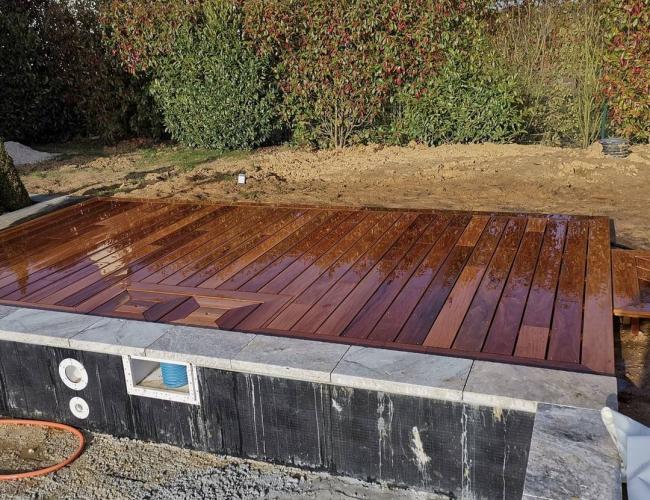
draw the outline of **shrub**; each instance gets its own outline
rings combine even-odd
[[[608,30],[608,41],[603,82],[605,91],[612,114],[612,124],[619,133],[632,139],[650,141],[650,0],[608,0],[605,20]]]
[[[173,50],[179,30],[184,26],[196,24],[199,20],[204,0],[107,0],[100,6],[100,19],[108,34],[108,40],[114,54],[125,68],[131,73],[145,73],[153,68],[161,56],[167,55]]]
[[[204,10],[205,19],[199,28],[187,24],[180,28],[172,50],[157,63],[155,79],[152,86],[152,91],[163,112],[165,125],[173,138],[187,145],[223,149],[244,149],[256,146],[264,142],[277,126],[275,101],[276,96],[267,59],[256,54],[243,40],[241,32],[241,12],[233,3],[226,0],[214,2]]]
[[[511,142],[522,134],[524,125],[522,102],[517,81],[513,76],[506,74],[490,56],[488,51],[481,54],[488,60],[481,60],[478,53],[475,57],[469,57],[464,53],[458,53],[452,56],[432,81],[421,96],[410,96],[405,99],[402,124],[404,137],[408,140],[416,140],[432,145],[449,142]]]
[[[262,54],[271,55],[276,59],[275,73],[283,94],[283,117],[294,126],[296,138],[320,144],[339,147],[354,141],[356,135],[371,128],[381,119],[399,90],[408,87],[416,88],[427,82],[443,59],[451,39],[449,33],[461,28],[485,2],[478,0],[414,0],[410,1],[376,0],[353,2],[342,0],[253,0],[245,2],[247,35],[254,41]]]

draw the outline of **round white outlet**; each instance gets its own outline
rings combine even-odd
[[[59,373],[60,377],[66,386],[76,391],[83,390],[88,384],[88,374],[85,368],[78,360],[71,358],[66,358],[59,363]]]
[[[87,402],[83,399],[79,397],[74,397],[69,401],[69,406],[70,410],[74,416],[80,419],[86,419],[89,415],[89,407]]]

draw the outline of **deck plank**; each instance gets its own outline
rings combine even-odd
[[[598,372],[613,372],[615,360],[614,353],[614,347],[610,341],[614,336],[612,316],[609,310],[612,302],[611,255],[610,247],[609,220],[604,219],[593,219],[589,221],[589,235],[587,261],[583,331],[581,342],[581,364]]]
[[[447,348],[451,347],[490,262],[508,221],[505,217],[495,217],[489,223],[479,240],[475,244],[475,249],[459,276],[444,305],[429,331],[422,345],[426,346]]]
[[[459,328],[453,344],[454,349],[481,351],[501,296],[514,259],[525,230],[526,220],[522,218],[514,218],[509,221],[492,259],[488,267],[463,321]]]
[[[546,353],[548,338],[550,331],[556,292],[564,247],[567,222],[551,220],[547,224],[542,246],[537,264],[515,348],[515,355],[526,358],[544,358]]]
[[[559,279],[549,341],[547,359],[579,363],[583,313],[584,297],[589,225],[587,221],[571,221],[568,226],[567,237]]]
[[[546,226],[546,219],[540,218],[529,218],[526,230],[509,274],[503,293],[496,310],[482,352],[511,356],[513,354],[523,315],[537,264]]]
[[[401,261],[388,275],[385,280],[358,312],[341,334],[348,337],[367,338],[407,283],[438,240],[446,231],[451,219],[449,215],[438,215],[434,222],[429,226],[418,240],[409,250]]]
[[[367,337],[379,341],[394,341],[428,289],[431,283],[446,260],[465,228],[468,218],[455,217],[444,230],[440,237],[435,243],[422,262],[417,268],[378,322]]]
[[[465,228],[459,239],[449,253],[433,279],[408,318],[397,338],[398,343],[413,344],[423,344],[446,301],[457,281],[473,251],[477,242],[490,220],[490,216],[473,216]]]
[[[332,312],[315,332],[318,335],[340,335],[345,328],[375,292],[384,282],[390,274],[400,263],[403,258],[435,218],[434,216],[427,214],[418,215],[412,222],[368,273],[355,284],[351,283],[353,287],[348,295],[336,305],[332,302],[329,307]],[[339,284],[347,283],[344,276],[339,282]],[[331,290],[331,294],[337,294],[337,291]]]

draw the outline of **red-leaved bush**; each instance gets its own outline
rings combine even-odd
[[[354,134],[370,127],[390,106],[397,93],[407,88],[416,93],[421,91],[445,58],[445,53],[453,50],[463,37],[458,36],[473,19],[473,13],[481,8],[485,2],[481,0],[372,0],[351,3],[347,0],[252,0],[244,2],[245,18],[244,31],[260,53],[273,56],[276,60],[275,73],[284,97],[283,113],[294,129],[296,138],[331,146],[342,146],[349,143]]]
[[[608,29],[608,46],[606,54],[603,83],[610,108],[612,123],[619,133],[632,139],[650,141],[650,0],[609,0],[605,18]]]
[[[109,38],[113,53],[131,73],[142,72],[150,69],[160,57],[169,53],[173,48],[178,28],[186,23],[194,23],[200,14],[204,0],[108,0],[100,5],[100,18]]]

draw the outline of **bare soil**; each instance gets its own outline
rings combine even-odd
[[[78,445],[78,440],[73,434],[61,430],[41,428],[43,427],[10,425],[0,424],[0,474],[13,474],[33,471],[51,466],[63,460],[74,452]]]
[[[624,159],[605,157],[598,143],[586,150],[526,145],[447,145],[433,148],[415,144],[407,147],[364,146],[335,150],[311,151],[286,147],[271,148],[219,157],[215,152],[178,149],[168,146],[149,148],[129,143],[85,155],[66,154],[55,161],[20,168],[29,193],[60,194],[64,193],[174,198],[217,201],[240,200],[280,203],[297,203],[399,207],[608,215],[614,220],[619,244],[636,248],[650,248],[650,145],[635,146],[631,155]],[[235,182],[239,171],[247,174],[247,183],[243,187]]]

